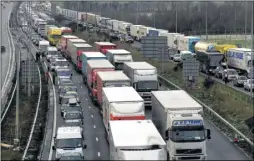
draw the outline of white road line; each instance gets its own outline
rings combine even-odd
[[[95,128],[96,128],[95,124],[94,127]]]
[[[81,87],[82,89],[82,86]]]
[[[97,143],[99,140],[97,136],[96,139]]]
[[[93,115],[91,115],[91,118],[93,118]]]
[[[96,153],[98,154],[98,157],[100,157],[100,152]]]

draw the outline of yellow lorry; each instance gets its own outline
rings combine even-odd
[[[49,27],[48,33],[47,34],[48,40],[50,43],[51,44],[49,45],[56,46],[59,41],[61,37],[62,31],[60,28],[56,27]]]
[[[229,44],[223,44],[217,45],[216,43],[215,47],[216,51],[221,52],[219,53],[225,54],[229,49],[234,48],[239,48],[235,45]]]

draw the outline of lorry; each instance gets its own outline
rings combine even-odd
[[[44,20],[41,19],[37,21],[36,25],[37,31],[40,36],[43,36],[45,32],[45,27],[47,24],[48,23]]]
[[[122,72],[124,71],[105,71],[103,72],[98,72],[97,75],[97,99],[100,106],[102,106],[102,88],[107,87],[127,87],[131,86],[130,79]]]
[[[117,48],[116,44],[115,44],[108,42],[95,42],[96,50],[104,54],[106,54],[108,49],[116,49]]]
[[[152,113],[152,119],[159,132],[163,138],[166,142],[167,146],[167,156],[168,160],[207,160],[206,143],[206,139],[211,139],[210,133],[210,129],[206,129],[204,124],[203,113],[203,107],[192,98],[188,93],[183,90],[170,90],[166,91],[152,91],[152,104],[153,108]]]
[[[125,62],[124,65],[123,70],[126,75],[130,78],[131,82],[131,83],[134,88],[141,96],[144,99],[146,108],[147,107],[151,107],[151,91],[157,91],[158,89],[158,84],[157,71],[156,67],[155,67],[150,64],[146,62]]]
[[[113,20],[113,29],[111,30],[118,32],[120,31],[118,31],[119,25],[118,26],[119,22],[118,20],[117,20]]]
[[[181,51],[189,51],[193,53],[195,52],[195,48],[194,48],[196,43],[201,40],[200,39],[199,37],[189,36],[183,36],[185,37],[180,37],[178,46],[178,50]]]
[[[148,32],[147,36],[159,36],[159,31],[155,28],[148,28]]]
[[[231,68],[233,68],[237,70],[238,72],[243,74],[248,77],[252,75],[251,73],[251,69],[254,65],[254,60],[251,59],[251,56],[254,57],[254,54],[251,55],[251,49],[245,48],[230,48],[226,53],[227,66]]]
[[[216,52],[217,51],[215,47],[216,44],[212,43],[209,43],[200,41],[196,43],[194,47],[195,52],[199,50],[201,50],[209,52]]]
[[[107,134],[109,131],[109,121],[130,120],[145,120],[145,115],[144,102],[143,100],[133,87],[104,87],[102,90],[102,101],[103,101],[101,109],[102,113],[103,121]]]
[[[71,46],[73,44],[84,44],[87,42],[85,40],[77,38],[78,39],[67,39],[67,41],[65,49],[63,52],[64,57],[68,58],[69,60],[70,58],[68,51],[69,52],[68,46]]]
[[[149,27],[145,26],[140,26],[139,29],[138,37],[137,40],[140,41],[141,41],[142,37],[147,36]]]
[[[114,65],[116,70],[123,70],[123,66],[124,62],[131,62],[133,61],[131,53],[129,51],[122,49],[115,49],[113,50],[107,50],[107,51],[106,55],[108,59],[111,63],[112,64]]]
[[[63,27],[59,28],[62,30],[62,35],[71,35],[72,33],[72,32],[71,28],[67,27]]]
[[[215,44],[214,46],[215,50],[223,54],[226,54],[227,51],[232,48],[239,48],[235,45],[229,44]]]
[[[87,63],[87,68],[86,66],[87,73],[86,71],[87,77],[87,81],[86,83],[88,87],[89,96],[91,97],[93,103],[96,104],[97,104],[97,72],[102,71],[112,71],[114,70],[114,66],[107,60],[88,60]]]
[[[145,27],[142,25],[131,25],[130,28],[130,37],[131,35],[133,39],[137,41],[139,41],[139,28],[141,27]]]
[[[110,129],[108,137],[109,146],[110,160],[166,160],[167,158],[166,144],[160,134],[151,120],[124,120],[120,121],[110,121],[109,123]]]
[[[40,55],[45,56],[45,54],[47,50],[47,49],[49,46],[50,45],[48,41],[44,40],[40,41],[39,42],[39,51],[38,51]]]
[[[44,38],[47,39],[48,39],[47,35],[48,35],[49,28],[52,27],[56,27],[57,29],[57,26],[53,25],[46,25],[45,28],[45,33],[43,35]]]
[[[48,31],[48,40],[52,46],[58,45],[57,44],[59,41],[61,37],[61,29],[57,27],[50,27]]]
[[[52,148],[52,149],[56,151],[55,154],[55,156],[56,160],[61,158],[64,154],[68,153],[70,154],[74,153],[78,153],[84,158],[83,148],[84,149],[86,149],[87,146],[83,143],[83,139],[84,139],[82,132],[81,127],[77,126],[61,126],[63,127],[59,127],[57,130],[56,136],[54,138],[54,144]]]
[[[82,69],[83,81],[85,85],[87,81],[87,61],[90,60],[99,60],[103,59],[105,60],[107,59],[105,55],[99,52],[82,52],[82,57],[81,55],[82,63]]]
[[[208,74],[215,74],[215,69],[219,66],[220,66],[223,60],[224,56],[225,55],[219,52],[209,52],[202,50],[197,50],[195,54],[196,54],[196,61],[197,59],[200,63],[199,67],[200,71],[205,73]]]
[[[60,40],[57,46],[58,50],[60,50],[63,55],[63,52],[66,50],[67,42],[68,39],[78,39],[78,37],[73,35],[62,35]]]
[[[86,51],[90,51],[92,50],[92,46],[88,44],[69,44],[68,48],[67,46],[69,52],[68,52],[72,63],[74,64],[74,68],[78,71],[80,72],[82,69],[82,60],[81,58],[82,52]]]
[[[121,34],[130,35],[130,29],[131,23],[126,22],[122,21],[119,21],[118,28],[118,30]]]

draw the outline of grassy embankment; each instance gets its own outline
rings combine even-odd
[[[189,93],[199,99],[219,113],[219,114],[227,120],[246,135],[249,135],[249,131],[247,127],[244,123],[244,120],[252,116],[253,114],[253,109],[250,108],[251,106],[249,99],[246,95],[231,88],[219,83],[215,83],[214,86],[209,89],[203,88],[204,77],[200,75],[199,80],[199,88],[194,90],[188,90]],[[163,63],[165,72],[160,74],[184,89],[184,86],[182,78],[182,74],[181,70],[173,71],[174,63],[168,62]],[[161,63],[155,60],[149,59],[142,57],[141,53],[127,44],[116,42],[114,42],[118,44],[119,48],[123,48],[127,50],[132,52],[135,61],[146,61],[154,65],[160,70],[161,66]],[[89,38],[87,32],[77,33],[76,35],[86,40],[89,44],[93,44],[93,42],[98,40],[102,41],[105,39],[101,36],[97,36],[94,32]]]

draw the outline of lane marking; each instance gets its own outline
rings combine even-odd
[[[93,118],[93,115],[90,116]]]
[[[100,157],[100,152],[96,153],[98,154],[98,157]]]
[[[99,140],[97,136],[96,139],[97,143]]]
[[[94,127],[95,128],[96,128],[95,124]]]

